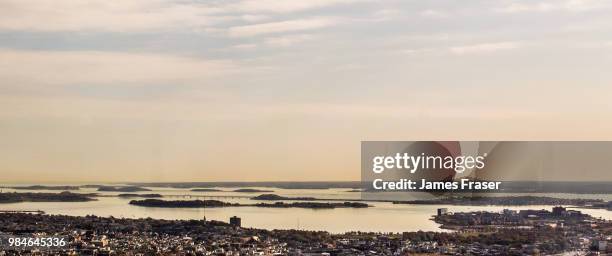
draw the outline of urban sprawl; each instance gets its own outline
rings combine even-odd
[[[2,246],[0,255],[415,255],[549,255],[567,252],[579,255],[594,255],[610,253],[612,249],[608,244],[612,236],[612,222],[558,206],[551,211],[543,210],[505,210],[501,212],[462,212],[452,213],[442,207],[432,214],[432,220],[453,232],[423,232],[385,233],[352,232],[341,234],[332,234],[322,231],[286,230],[266,230],[241,227],[241,217],[232,217],[228,223],[216,221],[190,220],[131,219],[93,216],[78,217],[37,213],[8,212],[0,213],[0,236],[69,237],[65,247],[22,247],[18,248]]]

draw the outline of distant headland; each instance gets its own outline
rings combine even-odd
[[[136,186],[100,186],[98,189],[98,191],[111,192],[131,192],[148,191],[152,191],[149,189]]]
[[[66,191],[59,193],[15,193],[17,192],[9,193],[0,193],[0,203],[7,203],[30,202],[81,202],[94,201],[93,194],[79,194]]]
[[[214,200],[170,200],[148,199],[143,200],[133,200],[128,204],[139,206],[150,207],[173,208],[190,208],[221,207],[257,207],[280,208],[298,208],[321,209],[348,208],[366,208],[371,206],[365,203],[353,202],[330,203],[328,202],[298,202],[286,203],[282,202],[270,203],[245,204],[231,203]]]

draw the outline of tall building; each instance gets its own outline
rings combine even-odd
[[[448,213],[448,209],[446,208],[438,208],[437,211],[437,215],[439,216],[446,215]]]
[[[552,214],[556,216],[560,216],[564,214],[565,212],[566,214],[566,208],[565,208],[561,206],[555,206],[557,207],[553,207],[553,209]]]
[[[241,218],[237,217],[238,216],[234,216],[230,218],[230,225],[237,227],[241,227]]]
[[[607,251],[608,244],[607,241],[598,241],[598,250],[601,251]]]

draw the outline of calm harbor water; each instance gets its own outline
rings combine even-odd
[[[553,206],[524,206],[520,207],[504,206],[463,206],[441,205],[402,205],[383,202],[369,202],[373,207],[360,209],[352,208],[324,209],[278,208],[244,207],[236,207],[196,209],[174,208],[154,208],[134,206],[127,203],[133,199],[113,197],[98,197],[98,201],[84,202],[55,202],[51,203],[35,202],[0,204],[0,210],[42,210],[49,214],[59,214],[77,216],[94,215],[133,218],[184,219],[199,219],[218,220],[227,222],[231,216],[241,216],[243,226],[268,229],[289,229],[322,230],[337,233],[352,231],[398,232],[409,231],[444,231],[434,222],[429,219],[436,213],[437,208],[448,208],[450,212],[473,211],[500,211],[504,209],[545,209],[550,210]],[[148,188],[154,191],[138,192],[139,193],[158,193],[166,196],[165,200],[187,200],[202,199],[193,196],[211,196],[220,198],[206,198],[230,202],[249,204],[260,202],[248,199],[263,193],[245,193],[231,192],[234,188],[220,188],[224,192],[193,192],[188,189],[156,188]],[[289,197],[311,197],[331,199],[360,199],[360,193],[348,192],[349,189],[295,189],[257,188],[264,190],[274,190],[271,193]],[[543,196],[549,196],[567,198],[600,198],[606,200],[612,200],[611,195],[547,194],[537,194]],[[579,209],[593,216],[612,220],[612,212],[606,210],[588,209]],[[84,193],[98,193],[102,195],[115,195],[121,193],[115,192],[99,192],[94,188],[83,188],[73,192]],[[59,192],[53,191],[37,190],[32,192]],[[4,193],[17,190],[3,189]],[[28,190],[19,190],[20,193]]]

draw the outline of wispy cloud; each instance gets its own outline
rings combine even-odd
[[[437,10],[427,9],[429,10],[425,10],[419,13],[420,15],[420,16],[428,18],[446,18],[450,15],[449,14],[443,11]]]
[[[253,49],[257,47],[257,45],[255,44],[237,44],[239,45],[234,45],[230,47],[233,49],[242,49],[240,50],[249,49]]]
[[[551,0],[545,1],[539,0],[537,1],[513,1],[508,3],[503,6],[496,9],[497,11],[509,13],[530,12],[536,12],[565,11],[577,12],[612,7],[611,3],[609,1],[601,0]]]
[[[128,85],[133,84],[189,82],[197,81],[201,83],[213,77],[237,71],[237,67],[232,61],[209,60],[160,54],[145,54],[114,52],[86,51],[49,51],[15,50],[0,50],[0,66],[10,66],[10,69],[0,69],[0,78],[6,85],[13,85],[18,84],[22,86],[35,85],[114,84]]]
[[[133,32],[163,30],[188,30],[202,31],[226,22],[233,21],[260,22],[269,19],[271,15],[296,12],[331,6],[358,2],[354,0],[304,0],[286,1],[262,0],[247,0],[217,3],[153,0],[136,0],[119,2],[100,0],[66,0],[62,1],[44,0],[7,0],[0,2],[0,30],[21,31],[42,31],[46,32],[61,31],[98,31],[121,32]]]
[[[228,29],[228,35],[232,37],[245,37],[287,32],[311,30],[328,27],[338,24],[339,20],[335,18],[325,17],[320,17],[316,18],[312,18],[290,20],[275,22],[265,23],[250,25],[232,27]]]
[[[525,44],[521,42],[517,42],[512,41],[508,42],[482,43],[453,46],[429,47],[417,48],[413,48],[403,49],[398,52],[409,55],[414,55],[418,54],[421,55],[425,54],[430,55],[446,55],[450,54],[455,55],[463,55],[480,54],[491,53],[519,48]]]
[[[241,19],[248,22],[260,22],[265,20],[270,19],[270,17],[266,15],[248,14],[246,14],[241,16]]]
[[[228,16],[213,15],[217,10],[204,5],[169,3],[158,0],[141,0],[116,2],[100,0],[90,0],[86,1],[74,0],[59,1],[43,0],[38,1],[26,0],[8,0],[0,2],[0,30],[31,31],[79,31],[83,30],[94,31],[126,32],[135,31],[145,31],[165,29],[195,29],[215,24],[233,18]]]
[[[308,34],[301,34],[297,35],[290,35],[278,37],[265,38],[265,44],[271,46],[286,47],[299,43],[309,40],[313,39],[313,36]]]
[[[506,50],[514,49],[520,47],[522,43],[516,42],[497,42],[495,43],[487,43],[468,45],[459,46],[451,47],[449,49],[451,53],[459,55],[470,54],[488,53]]]
[[[371,18],[374,21],[386,21],[394,19],[402,16],[403,15],[402,11],[401,11],[397,9],[382,9],[376,11],[372,13]]]
[[[432,48],[415,48],[413,49],[404,49],[399,51],[400,53],[409,55],[422,54],[427,53],[431,53],[440,52],[440,50]]]
[[[267,0],[246,0],[234,4],[230,4],[222,8],[244,12],[261,12],[284,13],[302,11],[331,6],[358,2],[362,2],[364,0],[293,0],[289,1]]]

